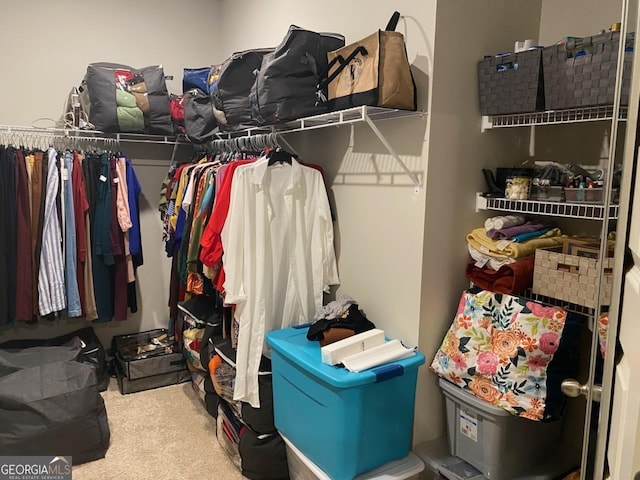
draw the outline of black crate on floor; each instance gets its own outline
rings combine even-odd
[[[495,115],[532,112],[544,109],[544,93],[542,67],[542,53],[540,49],[535,49],[515,54],[511,53],[486,58],[478,63],[478,78],[480,111],[482,115]]]
[[[551,110],[609,105],[613,105],[614,97],[617,65],[620,41],[620,31],[615,31],[583,38],[570,39],[566,42],[545,48],[543,52],[543,63],[545,98],[545,109]],[[622,82],[621,105],[628,105],[634,40],[635,35],[631,32],[626,38]]]
[[[184,358],[175,341],[168,333],[167,329],[157,329],[149,331],[126,335],[114,336],[112,341],[113,351],[115,352],[116,370],[120,392],[124,394],[155,388],[188,381],[191,377]]]

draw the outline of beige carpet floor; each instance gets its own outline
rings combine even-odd
[[[73,480],[192,480],[239,480],[244,478],[219,445],[215,436],[215,420],[208,415],[201,400],[193,390],[190,382],[152,390],[125,395],[119,393],[116,380],[111,378],[109,389],[102,394],[105,401],[111,434],[110,447],[105,458],[73,467]]]

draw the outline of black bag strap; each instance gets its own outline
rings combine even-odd
[[[363,56],[368,55],[368,52],[364,46],[359,46],[345,59],[339,55],[332,60],[324,70],[320,77],[321,79],[318,85],[321,88],[323,88],[333,81],[349,64],[358,54],[362,54]],[[336,63],[340,63],[337,69],[329,76],[325,79],[328,72]]]
[[[395,31],[400,17],[400,13],[397,11],[395,11],[389,21],[386,27],[385,26],[385,31]]]

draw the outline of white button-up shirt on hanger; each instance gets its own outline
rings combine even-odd
[[[268,165],[268,159],[264,158],[251,164],[240,166],[234,173],[229,211],[222,233],[225,273],[225,303],[236,304],[235,317],[239,324],[234,399],[247,402],[259,408],[258,375],[261,354],[270,355],[264,339],[266,333],[272,330],[312,322],[316,310],[322,306],[323,293],[328,287],[339,283],[333,241],[333,227],[326,190],[320,173],[293,160],[291,165],[285,164]]]

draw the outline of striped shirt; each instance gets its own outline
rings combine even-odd
[[[44,218],[43,222],[42,243],[40,267],[38,279],[39,309],[42,316],[62,310],[66,307],[65,282],[64,265],[62,251],[62,236],[58,216],[56,200],[59,184],[59,173],[56,161],[57,153],[55,149],[50,148],[48,154],[49,158]]]

